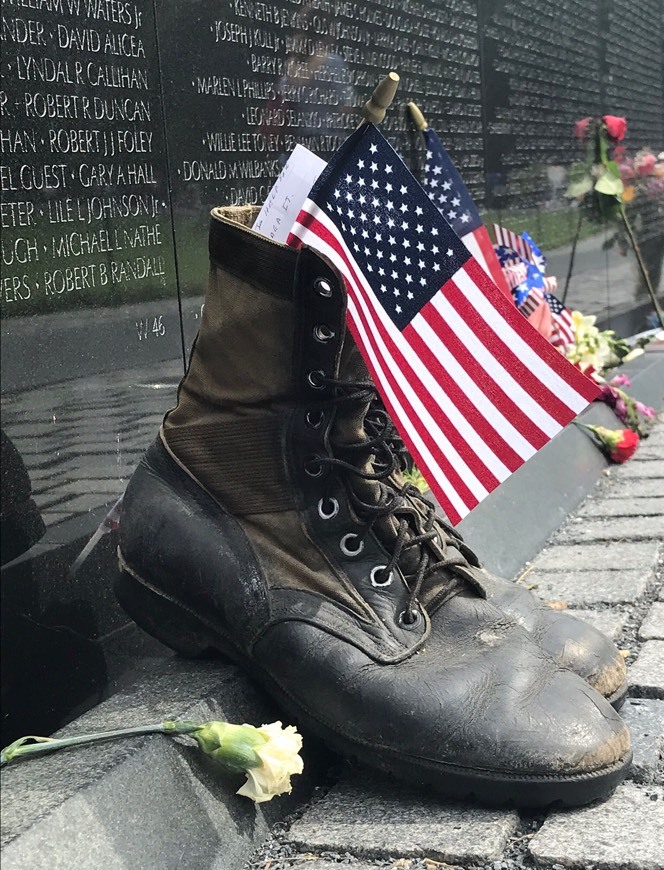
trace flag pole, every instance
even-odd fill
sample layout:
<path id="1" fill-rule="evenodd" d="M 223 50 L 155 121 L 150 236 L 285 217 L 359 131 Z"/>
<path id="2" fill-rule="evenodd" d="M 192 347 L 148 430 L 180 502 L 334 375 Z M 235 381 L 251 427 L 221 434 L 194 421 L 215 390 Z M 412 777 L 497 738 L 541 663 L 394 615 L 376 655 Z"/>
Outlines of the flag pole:
<path id="1" fill-rule="evenodd" d="M 390 72 L 382 80 L 376 88 L 369 99 L 362 108 L 361 112 L 363 119 L 362 124 L 368 123 L 377 124 L 381 123 L 396 94 L 400 78 L 396 72 Z"/>
<path id="2" fill-rule="evenodd" d="M 413 122 L 419 132 L 423 132 L 429 125 L 418 106 L 412 101 L 407 104 L 407 105 L 412 117 Z"/>

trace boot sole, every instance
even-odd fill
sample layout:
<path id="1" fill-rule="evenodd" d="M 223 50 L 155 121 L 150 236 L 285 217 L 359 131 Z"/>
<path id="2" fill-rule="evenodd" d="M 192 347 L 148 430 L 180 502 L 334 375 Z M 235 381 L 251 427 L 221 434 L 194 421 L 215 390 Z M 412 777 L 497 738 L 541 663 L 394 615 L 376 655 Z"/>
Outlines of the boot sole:
<path id="1" fill-rule="evenodd" d="M 606 696 L 606 699 L 616 711 L 620 711 L 626 701 L 628 694 L 628 684 L 626 680 L 614 693 L 609 696 Z"/>
<path id="2" fill-rule="evenodd" d="M 121 606 L 142 629 L 176 652 L 187 657 L 202 657 L 213 652 L 239 666 L 258 682 L 303 729 L 315 735 L 340 754 L 446 797 L 461 800 L 468 799 L 494 806 L 518 806 L 528 808 L 543 808 L 551 806 L 579 806 L 608 796 L 624 778 L 632 759 L 632 751 L 617 762 L 601 770 L 565 777 L 550 775 L 527 777 L 465 768 L 406 756 L 382 749 L 378 751 L 369 744 L 350 739 L 322 723 L 300 707 L 297 701 L 257 664 L 247 659 L 215 626 L 186 606 L 155 588 L 134 573 L 120 556 L 121 572 L 114 584 L 115 594 Z"/>

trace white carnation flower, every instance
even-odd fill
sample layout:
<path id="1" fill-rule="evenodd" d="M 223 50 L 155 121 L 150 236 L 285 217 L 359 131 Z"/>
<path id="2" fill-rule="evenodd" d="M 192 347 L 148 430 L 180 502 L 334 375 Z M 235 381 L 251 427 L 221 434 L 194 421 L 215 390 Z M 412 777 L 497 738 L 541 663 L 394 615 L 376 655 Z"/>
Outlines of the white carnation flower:
<path id="1" fill-rule="evenodd" d="M 253 800 L 257 803 L 268 801 L 273 797 L 291 791 L 291 776 L 303 772 L 303 761 L 298 753 L 302 747 L 302 738 L 293 725 L 282 728 L 282 723 L 278 721 L 256 729 L 265 739 L 264 743 L 252 747 L 261 760 L 260 766 L 252 767 L 246 771 L 247 782 L 236 792 Z"/>

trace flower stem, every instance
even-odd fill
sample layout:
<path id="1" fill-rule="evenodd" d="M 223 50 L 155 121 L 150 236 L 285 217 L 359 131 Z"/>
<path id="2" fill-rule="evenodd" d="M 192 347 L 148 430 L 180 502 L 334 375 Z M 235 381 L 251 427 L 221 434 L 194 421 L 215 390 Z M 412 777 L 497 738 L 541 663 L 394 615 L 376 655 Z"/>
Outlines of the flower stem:
<path id="1" fill-rule="evenodd" d="M 581 230 L 581 226 L 583 218 L 583 209 L 579 206 L 579 214 L 575 234 L 573 240 L 568 269 L 564 290 L 561 302 L 565 305 L 573 269 L 577 245 L 579 240 Z"/>
<path id="2" fill-rule="evenodd" d="M 655 294 L 646 265 L 643 261 L 639 246 L 630 223 L 628 219 L 624 203 L 620 201 L 620 212 L 626 230 L 630 239 L 631 244 L 636 256 L 639 267 L 648 291 L 661 327 L 664 329 L 664 315 Z"/>
<path id="3" fill-rule="evenodd" d="M 144 735 L 155 733 L 176 734 L 190 734 L 200 728 L 200 723 L 183 720 L 181 721 L 167 721 L 162 723 L 142 726 L 132 727 L 90 734 L 59 738 L 49 738 L 29 736 L 18 740 L 3 749 L 0 755 L 0 767 L 5 765 L 15 758 L 44 754 L 68 747 L 99 742 L 120 737 Z M 31 743 L 27 741 L 36 741 Z"/>

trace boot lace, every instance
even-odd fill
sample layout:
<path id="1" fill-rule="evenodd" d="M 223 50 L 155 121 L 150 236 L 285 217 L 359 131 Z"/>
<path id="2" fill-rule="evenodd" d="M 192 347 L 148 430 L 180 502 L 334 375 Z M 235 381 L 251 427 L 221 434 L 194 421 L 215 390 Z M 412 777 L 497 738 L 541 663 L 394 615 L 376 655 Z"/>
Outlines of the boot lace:
<path id="1" fill-rule="evenodd" d="M 398 487 L 392 477 L 404 468 L 408 454 L 387 412 L 377 404 L 375 386 L 370 382 L 332 379 L 325 377 L 321 381 L 334 388 L 336 396 L 324 404 L 330 407 L 343 408 L 345 413 L 352 414 L 354 409 L 359 413 L 368 403 L 372 403 L 370 412 L 364 416 L 364 438 L 352 443 L 341 442 L 328 435 L 326 441 L 327 454 L 315 457 L 322 466 L 333 467 L 349 480 L 346 490 L 355 513 L 364 523 L 357 539 L 357 553 L 361 550 L 364 540 L 381 520 L 391 520 L 394 534 L 389 561 L 375 576 L 376 585 L 387 584 L 392 573 L 410 550 L 418 557 L 415 569 L 404 575 L 409 591 L 406 609 L 400 614 L 399 621 L 405 625 L 412 625 L 420 619 L 415 603 L 425 581 L 441 569 L 469 565 L 459 547 L 462 537 L 437 516 L 435 505 L 425 498 L 415 486 L 407 482 Z M 362 498 L 352 483 L 352 476 L 377 486 L 370 491 L 377 497 L 371 501 Z M 439 558 L 427 544 L 435 541 L 443 556 Z M 421 508 L 417 513 L 408 499 L 415 499 Z M 453 595 L 455 584 L 451 583 L 449 593 Z M 379 535 L 386 546 L 385 535 Z"/>

